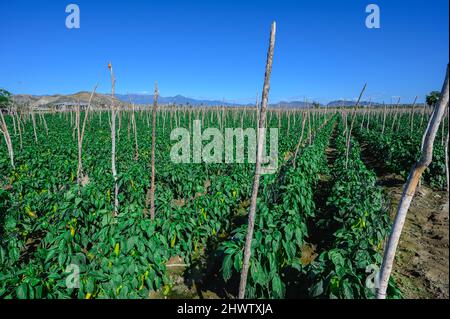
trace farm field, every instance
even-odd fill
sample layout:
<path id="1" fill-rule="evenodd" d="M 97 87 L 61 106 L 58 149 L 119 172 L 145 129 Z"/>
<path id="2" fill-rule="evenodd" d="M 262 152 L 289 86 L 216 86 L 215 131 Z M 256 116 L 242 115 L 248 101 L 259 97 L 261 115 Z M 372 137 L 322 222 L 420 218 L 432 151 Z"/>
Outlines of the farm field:
<path id="1" fill-rule="evenodd" d="M 242 269 L 255 164 L 247 160 L 251 150 L 244 150 L 244 163 L 195 163 L 195 154 L 188 153 L 189 163 L 174 163 L 171 151 L 177 141 L 171 136 L 177 127 L 192 132 L 199 122 L 202 128 L 215 128 L 222 133 L 227 128 L 256 129 L 259 118 L 255 108 L 161 106 L 153 113 L 151 107 L 118 108 L 116 114 L 100 109 L 39 112 L 23 107 L 4 115 L 14 153 L 13 165 L 5 140 L 0 141 L 0 298 L 236 298 Z M 268 108 L 267 128 L 278 128 L 277 166 L 274 173 L 261 175 L 245 298 L 375 298 L 373 278 L 382 261 L 384 249 L 403 185 L 413 164 L 420 157 L 422 137 L 431 115 L 431 109 L 405 105 L 387 107 L 278 109 Z M 437 133 L 433 151 L 433 161 L 425 171 L 405 227 L 405 241 L 400 243 L 400 250 L 388 288 L 388 298 L 448 298 L 448 198 L 445 168 L 445 141 L 449 126 L 447 114 Z M 153 121 L 156 129 L 155 156 L 154 219 L 150 209 L 152 129 Z M 111 170 L 112 123 L 115 127 L 116 180 Z M 79 288 L 70 287 L 70 280 L 76 272 L 79 276 Z M 210 141 L 206 139 L 202 142 L 204 150 Z M 266 152 L 272 154 L 273 150 L 266 144 Z"/>

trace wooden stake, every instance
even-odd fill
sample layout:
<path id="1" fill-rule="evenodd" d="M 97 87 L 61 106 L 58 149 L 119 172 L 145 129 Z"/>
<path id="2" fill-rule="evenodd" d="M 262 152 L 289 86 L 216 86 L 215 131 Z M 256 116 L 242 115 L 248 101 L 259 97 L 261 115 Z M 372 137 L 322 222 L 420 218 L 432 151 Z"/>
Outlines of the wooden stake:
<path id="1" fill-rule="evenodd" d="M 306 122 L 306 115 L 303 115 L 302 126 L 301 134 L 298 142 L 296 148 L 295 153 L 293 159 L 293 166 L 295 169 L 296 165 L 296 158 L 302 142 L 304 133 L 304 130 Z"/>
<path id="2" fill-rule="evenodd" d="M 355 105 L 352 116 L 349 130 L 347 130 L 346 147 L 346 156 L 345 169 L 346 167 L 347 169 L 350 146 L 351 135 L 354 123 L 356 116 L 356 114 L 360 100 L 366 88 L 367 84 L 365 84 L 361 91 L 356 104 Z"/>
<path id="3" fill-rule="evenodd" d="M 415 105 L 418 97 L 416 96 L 413 103 L 412 108 L 411 116 L 410 121 L 410 134 L 412 137 L 413 131 L 414 121 L 414 117 Z"/>
<path id="4" fill-rule="evenodd" d="M 34 133 L 35 141 L 37 144 L 38 140 L 36 130 L 36 124 L 35 119 L 34 112 L 35 111 L 31 110 L 31 115 L 33 127 Z"/>
<path id="5" fill-rule="evenodd" d="M 22 130 L 20 117 L 18 113 L 16 113 L 17 120 L 17 124 L 19 125 L 17 125 L 19 136 L 20 145 L 20 149 L 21 151 L 23 147 L 22 136 Z"/>
<path id="6" fill-rule="evenodd" d="M 112 150 L 111 157 L 112 170 L 112 174 L 114 179 L 114 216 L 118 216 L 118 192 L 119 194 L 118 180 L 116 166 L 116 111 L 114 103 L 115 85 L 115 77 L 113 71 L 112 65 L 110 62 L 108 65 L 110 71 L 111 79 L 111 125 Z"/>
<path id="7" fill-rule="evenodd" d="M 88 115 L 92 99 L 95 93 L 97 86 L 96 84 L 90 96 L 83 121 L 82 127 L 80 133 L 80 105 L 78 104 L 77 114 L 77 118 L 78 124 L 77 122 L 78 142 L 78 161 L 77 178 L 77 182 L 79 186 L 82 185 L 83 178 L 82 159 L 82 146 L 84 138 L 85 131 L 87 119 L 88 119 Z"/>
<path id="8" fill-rule="evenodd" d="M 248 219 L 248 226 L 244 251 L 243 263 L 243 267 L 240 280 L 239 291 L 238 297 L 241 299 L 245 298 L 245 293 L 251 253 L 251 245 L 253 234 L 255 220 L 257 200 L 261 170 L 261 163 L 265 137 L 265 127 L 267 107 L 270 84 L 270 78 L 272 66 L 275 42 L 276 24 L 277 23 L 273 22 L 271 28 L 269 47 L 267 57 L 264 84 L 263 88 L 260 118 L 258 133 L 258 138 L 256 163 L 252 194 Z"/>

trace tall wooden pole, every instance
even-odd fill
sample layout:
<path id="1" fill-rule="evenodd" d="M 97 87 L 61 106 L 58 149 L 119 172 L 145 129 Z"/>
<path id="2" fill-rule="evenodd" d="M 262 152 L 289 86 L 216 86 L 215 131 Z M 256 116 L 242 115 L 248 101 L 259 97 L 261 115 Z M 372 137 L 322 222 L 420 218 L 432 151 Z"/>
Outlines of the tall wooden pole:
<path id="1" fill-rule="evenodd" d="M 261 110 L 260 115 L 257 143 L 257 152 L 255 172 L 252 192 L 251 203 L 248 218 L 248 226 L 244 251 L 243 263 L 243 267 L 240 279 L 239 292 L 239 299 L 245 298 L 245 292 L 249 267 L 249 263 L 251 254 L 251 245 L 253 234 L 255 220 L 257 200 L 259 184 L 261 172 L 261 163 L 265 137 L 265 127 L 268 97 L 270 86 L 270 78 L 271 74 L 274 50 L 276 29 L 276 23 L 273 21 L 271 28 L 269 47 L 267 55 L 267 58 L 264 83 L 262 95 Z"/>
<path id="2" fill-rule="evenodd" d="M 112 150 L 111 157 L 112 170 L 112 174 L 114 179 L 114 216 L 118 216 L 118 192 L 119 192 L 117 179 L 116 162 L 116 112 L 114 103 L 115 85 L 115 77 L 113 71 L 112 64 L 109 62 L 108 67 L 110 71 L 111 79 L 111 125 Z"/>

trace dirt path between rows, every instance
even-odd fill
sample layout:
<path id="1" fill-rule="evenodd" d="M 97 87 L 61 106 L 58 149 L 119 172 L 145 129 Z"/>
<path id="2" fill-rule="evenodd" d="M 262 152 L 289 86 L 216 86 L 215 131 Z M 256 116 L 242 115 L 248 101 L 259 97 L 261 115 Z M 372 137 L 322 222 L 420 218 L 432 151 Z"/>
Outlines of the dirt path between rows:
<path id="1" fill-rule="evenodd" d="M 411 299 L 428 298 L 439 298 L 445 299 L 449 298 L 449 199 L 446 192 L 433 190 L 423 185 L 415 194 L 408 213 L 397 252 L 393 271 L 393 275 L 396 280 L 404 298 Z M 376 172 L 378 179 L 378 184 L 383 187 L 390 201 L 391 216 L 394 217 L 403 189 L 404 181 L 402 177 L 386 172 L 378 159 L 374 158 L 362 143 L 362 157 L 367 167 L 372 169 Z"/>

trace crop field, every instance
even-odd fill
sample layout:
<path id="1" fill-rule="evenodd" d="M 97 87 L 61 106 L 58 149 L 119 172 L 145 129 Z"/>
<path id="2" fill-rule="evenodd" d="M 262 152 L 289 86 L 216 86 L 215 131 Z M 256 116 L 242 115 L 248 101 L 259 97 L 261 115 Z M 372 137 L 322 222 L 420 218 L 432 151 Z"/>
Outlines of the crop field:
<path id="1" fill-rule="evenodd" d="M 449 205 L 450 71 L 448 61 L 449 1 L 330 1 L 34 1 L 0 1 L 2 44 L 0 55 L 0 305 L 18 306 L 37 315 L 37 304 L 62 304 L 66 311 L 79 311 L 81 317 L 92 312 L 77 305 L 105 305 L 105 311 L 143 308 L 145 314 L 163 313 L 165 317 L 279 317 L 302 316 L 310 303 L 315 316 L 326 312 L 364 315 L 368 312 L 337 308 L 359 299 L 379 313 L 379 305 L 404 304 L 407 299 L 449 299 Z"/>
<path id="2" fill-rule="evenodd" d="M 42 111 L 20 108 L 4 115 L 14 155 L 13 161 L 5 138 L 0 141 L 0 298 L 235 298 L 238 294 L 239 279 L 242 269 L 255 169 L 255 164 L 248 161 L 251 151 L 245 148 L 242 162 L 227 162 L 223 153 L 217 163 L 195 162 L 195 154 L 189 151 L 183 163 L 173 162 L 172 147 L 178 140 L 172 136 L 175 129 L 182 128 L 193 134 L 195 124 L 224 133 L 227 128 L 255 129 L 258 125 L 259 115 L 255 108 L 161 106 L 154 110 L 150 107 L 117 107 L 117 114 L 97 108 Z M 261 175 L 251 247 L 251 254 L 245 292 L 245 298 L 375 298 L 374 277 L 383 260 L 383 251 L 393 223 L 392 212 L 396 207 L 379 181 L 379 168 L 406 180 L 413 164 L 420 158 L 423 133 L 432 115 L 432 108 L 403 105 L 386 107 L 278 109 L 269 108 L 267 112 L 267 128 L 277 128 L 278 147 L 275 152 L 266 144 L 266 151 L 278 159 L 273 173 Z M 448 118 L 444 117 L 434 142 L 433 160 L 422 176 L 421 187 L 443 193 L 447 186 L 445 158 Z M 390 277 L 387 298 L 404 298 L 399 275 Z M 154 187 L 152 187 L 152 123 L 155 123 Z M 111 170 L 111 153 L 115 154 L 116 176 Z M 115 153 L 112 149 L 111 127 L 114 123 Z M 211 140 L 202 137 L 203 152 Z M 154 217 L 151 207 L 152 188 L 154 195 Z"/>

